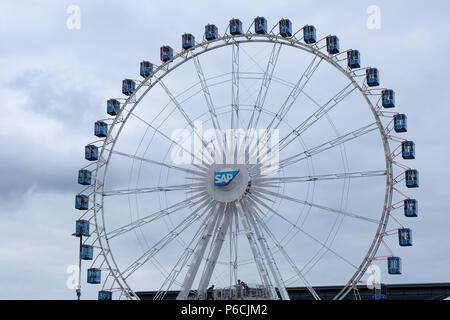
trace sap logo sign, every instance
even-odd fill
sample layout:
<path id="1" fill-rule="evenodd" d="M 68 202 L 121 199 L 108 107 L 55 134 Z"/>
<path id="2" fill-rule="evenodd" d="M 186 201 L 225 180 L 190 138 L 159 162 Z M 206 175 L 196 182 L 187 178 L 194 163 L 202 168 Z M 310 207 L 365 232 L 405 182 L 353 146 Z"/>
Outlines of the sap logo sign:
<path id="1" fill-rule="evenodd" d="M 235 171 L 229 171 L 219 172 L 215 172 L 214 177 L 214 185 L 217 186 L 224 186 L 229 184 L 232 180 L 239 172 L 239 170 Z"/>

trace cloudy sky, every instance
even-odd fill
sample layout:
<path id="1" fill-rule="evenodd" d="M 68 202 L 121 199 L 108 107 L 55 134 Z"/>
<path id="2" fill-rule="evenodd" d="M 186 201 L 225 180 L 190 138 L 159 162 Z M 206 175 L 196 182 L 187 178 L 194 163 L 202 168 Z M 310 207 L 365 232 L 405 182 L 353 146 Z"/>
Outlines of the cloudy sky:
<path id="1" fill-rule="evenodd" d="M 409 128 L 408 137 L 416 142 L 417 156 L 413 166 L 420 170 L 421 188 L 413 194 L 420 202 L 419 218 L 407 222 L 414 231 L 414 248 L 402 254 L 405 262 L 404 273 L 400 278 L 389 278 L 386 282 L 408 283 L 449 282 L 450 250 L 448 235 L 450 220 L 447 203 L 450 198 L 449 187 L 450 128 L 445 121 L 450 118 L 446 85 L 450 68 L 447 60 L 450 44 L 448 15 L 450 4 L 443 1 L 419 2 L 413 4 L 409 1 L 244 1 L 172 1 L 168 2 L 148 1 L 6 1 L 0 2 L 0 106 L 2 117 L 0 128 L 0 201 L 0 299 L 71 299 L 76 296 L 66 285 L 68 267 L 77 263 L 77 241 L 71 236 L 78 213 L 73 208 L 74 196 L 80 189 L 76 182 L 77 170 L 84 165 L 83 146 L 92 140 L 93 122 L 105 116 L 105 100 L 119 95 L 122 78 L 136 76 L 138 62 L 145 59 L 158 62 L 159 48 L 164 43 L 178 49 L 181 34 L 192 31 L 199 39 L 205 23 L 214 23 L 224 30 L 229 18 L 238 17 L 247 25 L 257 16 L 265 16 L 272 24 L 284 17 L 292 19 L 295 30 L 306 24 L 314 24 L 322 35 L 333 33 L 341 36 L 341 47 L 356 47 L 364 54 L 364 61 L 384 70 L 382 81 L 395 88 L 399 106 L 408 116 Z M 366 11 L 369 5 L 377 5 L 381 10 L 381 29 L 369 29 L 366 23 L 369 16 Z M 67 25 L 69 5 L 80 7 L 81 29 L 68 30 Z M 84 298 L 95 298 L 97 291 L 84 285 Z"/>

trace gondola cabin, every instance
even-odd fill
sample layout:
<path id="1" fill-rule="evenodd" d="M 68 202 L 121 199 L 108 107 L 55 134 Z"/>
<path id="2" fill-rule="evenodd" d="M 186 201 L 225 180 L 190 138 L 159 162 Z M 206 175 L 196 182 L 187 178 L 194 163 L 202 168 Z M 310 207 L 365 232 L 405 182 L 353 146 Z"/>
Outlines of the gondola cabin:
<path id="1" fill-rule="evenodd" d="M 81 259 L 84 260 L 93 260 L 93 246 L 89 245 L 82 245 L 81 250 Z"/>
<path id="2" fill-rule="evenodd" d="M 407 131 L 407 116 L 404 114 L 399 114 L 394 117 L 394 131 L 398 133 L 408 132 Z"/>
<path id="3" fill-rule="evenodd" d="M 419 186 L 419 175 L 418 170 L 410 169 L 405 172 L 406 187 L 411 188 L 418 188 Z"/>
<path id="4" fill-rule="evenodd" d="M 209 24 L 205 26 L 205 39 L 208 41 L 213 40 L 218 38 L 218 28 L 213 24 Z"/>
<path id="5" fill-rule="evenodd" d="M 339 38 L 336 36 L 327 36 L 326 39 L 327 50 L 329 54 L 335 54 L 339 53 Z"/>
<path id="6" fill-rule="evenodd" d="M 76 195 L 75 202 L 75 208 L 79 210 L 87 210 L 89 207 L 89 196 L 80 194 L 81 195 Z"/>
<path id="7" fill-rule="evenodd" d="M 80 169 L 78 172 L 78 183 L 82 185 L 91 185 L 92 174 L 91 171 L 84 169 Z"/>
<path id="8" fill-rule="evenodd" d="M 122 93 L 128 96 L 132 94 L 135 90 L 135 83 L 133 80 L 129 79 L 124 79 L 122 83 Z"/>
<path id="9" fill-rule="evenodd" d="M 291 37 L 292 35 L 292 24 L 290 20 L 288 19 L 281 19 L 279 22 L 279 32 L 282 37 Z"/>
<path id="10" fill-rule="evenodd" d="M 387 261 L 388 263 L 388 273 L 391 274 L 401 274 L 401 258 L 399 257 L 388 257 Z"/>
<path id="11" fill-rule="evenodd" d="M 84 236 L 89 236 L 89 221 L 85 220 L 77 220 L 76 223 L 76 229 L 75 234 L 77 237 Z"/>
<path id="12" fill-rule="evenodd" d="M 402 246 L 412 246 L 412 233 L 411 229 L 407 228 L 402 228 L 398 230 L 399 245 Z"/>
<path id="13" fill-rule="evenodd" d="M 266 34 L 267 32 L 267 20 L 263 17 L 256 17 L 254 20 L 255 33 L 260 34 Z"/>
<path id="14" fill-rule="evenodd" d="M 229 22 L 229 26 L 231 36 L 232 35 L 238 35 L 243 34 L 242 23 L 239 19 L 231 19 Z"/>
<path id="15" fill-rule="evenodd" d="M 98 292 L 98 300 L 112 300 L 112 293 L 111 291 L 107 291 L 103 290 Z"/>
<path id="16" fill-rule="evenodd" d="M 189 49 L 195 46 L 195 38 L 192 34 L 186 33 L 182 35 L 182 48 L 185 50 Z"/>
<path id="17" fill-rule="evenodd" d="M 377 68 L 370 68 L 366 70 L 366 81 L 368 86 L 371 87 L 379 86 L 380 82 L 379 77 L 379 72 Z"/>
<path id="18" fill-rule="evenodd" d="M 94 132 L 95 136 L 100 137 L 106 137 L 108 132 L 108 125 L 106 122 L 102 121 L 97 121 L 96 123 L 95 121 Z"/>
<path id="19" fill-rule="evenodd" d="M 98 160 L 98 154 L 99 156 L 98 147 L 94 145 L 86 145 L 85 148 L 85 159 L 90 161 L 94 161 Z"/>
<path id="20" fill-rule="evenodd" d="M 395 106 L 395 93 L 393 90 L 387 89 L 389 90 L 383 90 L 382 93 L 382 106 L 385 108 L 394 108 Z"/>
<path id="21" fill-rule="evenodd" d="M 372 297 L 373 300 L 386 300 L 387 295 L 386 294 L 386 287 L 384 284 L 380 284 L 379 287 L 375 286 L 374 289 L 374 293 Z"/>
<path id="22" fill-rule="evenodd" d="M 305 43 L 310 44 L 312 44 L 316 42 L 316 28 L 312 25 L 307 25 L 303 28 L 304 38 Z"/>
<path id="23" fill-rule="evenodd" d="M 165 63 L 165 62 L 170 61 L 173 57 L 173 49 L 169 46 L 162 46 L 160 49 L 160 60 Z"/>
<path id="24" fill-rule="evenodd" d="M 359 68 L 361 67 L 360 52 L 357 50 L 349 50 L 347 53 L 347 64 L 350 69 L 354 69 Z"/>
<path id="25" fill-rule="evenodd" d="M 120 103 L 118 100 L 114 99 L 109 99 L 107 102 L 107 112 L 109 115 L 116 116 L 120 111 Z"/>
<path id="26" fill-rule="evenodd" d="M 402 144 L 402 155 L 403 159 L 415 159 L 415 143 L 412 141 L 404 141 Z"/>
<path id="27" fill-rule="evenodd" d="M 404 215 L 407 217 L 417 217 L 418 215 L 418 201 L 415 199 L 408 199 L 404 200 Z"/>
<path id="28" fill-rule="evenodd" d="M 87 282 L 91 284 L 100 284 L 101 282 L 101 270 L 96 268 L 89 268 L 87 274 Z"/>
<path id="29" fill-rule="evenodd" d="M 140 64 L 140 73 L 141 77 L 145 78 L 151 75 L 153 71 L 153 65 L 151 62 L 147 61 L 142 61 Z"/>

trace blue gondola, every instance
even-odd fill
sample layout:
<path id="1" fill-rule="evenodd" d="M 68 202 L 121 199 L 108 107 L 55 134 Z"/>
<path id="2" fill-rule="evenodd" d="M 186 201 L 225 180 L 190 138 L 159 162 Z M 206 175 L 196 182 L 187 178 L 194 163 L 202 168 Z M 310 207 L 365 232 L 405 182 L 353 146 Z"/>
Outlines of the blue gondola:
<path id="1" fill-rule="evenodd" d="M 231 19 L 229 22 L 229 24 L 230 34 L 234 35 L 238 35 L 243 34 L 242 23 L 239 19 Z"/>
<path id="2" fill-rule="evenodd" d="M 78 183 L 82 185 L 91 185 L 92 174 L 91 171 L 84 169 L 80 169 L 78 172 Z"/>
<path id="3" fill-rule="evenodd" d="M 398 230 L 399 245 L 402 246 L 412 246 L 412 233 L 411 229 L 407 228 L 402 228 Z"/>
<path id="4" fill-rule="evenodd" d="M 404 141 L 402 144 L 402 155 L 403 159 L 415 159 L 415 143 L 412 141 Z"/>
<path id="5" fill-rule="evenodd" d="M 101 270 L 96 268 L 89 268 L 87 274 L 87 282 L 93 284 L 100 284 L 101 282 Z"/>
<path id="6" fill-rule="evenodd" d="M 315 43 L 316 41 L 316 30 L 314 26 L 312 25 L 306 25 L 303 29 L 305 43 L 310 44 Z"/>
<path id="7" fill-rule="evenodd" d="M 98 292 L 98 300 L 112 300 L 112 293 L 111 291 L 107 291 L 103 290 Z"/>
<path id="8" fill-rule="evenodd" d="M 135 90 L 135 83 L 133 80 L 129 79 L 124 79 L 122 83 L 122 93 L 128 96 L 132 94 Z"/>
<path id="9" fill-rule="evenodd" d="M 386 300 L 387 298 L 386 292 L 386 288 L 384 284 L 380 284 L 379 288 L 374 287 L 374 293 L 372 297 L 373 300 Z"/>
<path id="10" fill-rule="evenodd" d="M 120 111 L 120 102 L 117 100 L 115 99 L 111 99 L 107 101 L 107 112 L 108 114 L 113 116 L 117 115 Z"/>
<path id="11" fill-rule="evenodd" d="M 76 223 L 76 230 L 75 235 L 79 237 L 80 236 L 89 236 L 89 221 L 85 220 L 77 220 Z"/>
<path id="12" fill-rule="evenodd" d="M 417 217 L 418 215 L 418 201 L 415 199 L 408 199 L 404 200 L 404 215 L 407 217 Z"/>
<path id="13" fill-rule="evenodd" d="M 98 160 L 98 147 L 94 145 L 86 145 L 85 148 L 85 159 L 90 161 L 94 161 Z"/>
<path id="14" fill-rule="evenodd" d="M 419 175 L 418 170 L 412 169 L 405 171 L 405 173 L 406 187 L 411 188 L 418 188 L 419 186 Z"/>
<path id="15" fill-rule="evenodd" d="M 288 19 L 281 19 L 279 22 L 279 32 L 282 37 L 291 37 L 292 35 L 292 24 L 290 20 Z"/>
<path id="16" fill-rule="evenodd" d="M 182 35 L 182 48 L 185 50 L 189 49 L 195 46 L 195 38 L 192 34 L 188 33 L 186 33 Z"/>
<path id="17" fill-rule="evenodd" d="M 366 70 L 366 81 L 368 86 L 371 87 L 379 86 L 380 83 L 379 78 L 379 72 L 377 68 L 370 68 Z"/>
<path id="18" fill-rule="evenodd" d="M 329 54 L 335 54 L 339 53 L 339 38 L 336 36 L 327 36 L 326 39 L 327 50 Z"/>
<path id="19" fill-rule="evenodd" d="M 360 52 L 357 50 L 349 50 L 347 53 L 347 63 L 348 67 L 352 69 L 359 68 L 361 67 Z"/>
<path id="20" fill-rule="evenodd" d="M 95 136 L 100 137 L 106 137 L 108 132 L 108 125 L 106 122 L 102 121 L 97 121 L 96 123 L 95 121 L 94 132 Z"/>
<path id="21" fill-rule="evenodd" d="M 382 93 L 382 106 L 385 108 L 394 108 L 395 106 L 395 93 L 393 90 L 387 89 L 389 90 L 383 90 Z"/>
<path id="22" fill-rule="evenodd" d="M 160 49 L 160 60 L 165 63 L 165 62 L 170 61 L 173 57 L 173 49 L 169 46 L 162 46 Z"/>
<path id="23" fill-rule="evenodd" d="M 81 259 L 84 260 L 93 260 L 93 246 L 89 245 L 82 245 L 81 250 Z"/>
<path id="24" fill-rule="evenodd" d="M 140 75 L 145 78 L 151 75 L 153 71 L 153 65 L 151 62 L 147 61 L 142 61 L 140 64 Z"/>
<path id="25" fill-rule="evenodd" d="M 218 29 L 215 25 L 211 24 L 209 24 L 205 26 L 205 37 L 207 41 L 213 40 L 218 38 Z"/>
<path id="26" fill-rule="evenodd" d="M 399 257 L 388 257 L 387 261 L 388 263 L 388 273 L 391 274 L 401 274 L 401 258 Z"/>
<path id="27" fill-rule="evenodd" d="M 404 114 L 399 114 L 394 117 L 394 128 L 395 132 L 400 133 L 407 132 L 407 116 Z"/>
<path id="28" fill-rule="evenodd" d="M 81 195 L 76 195 L 75 202 L 75 208 L 79 210 L 87 210 L 89 207 L 89 196 L 80 194 Z"/>
<path id="29" fill-rule="evenodd" d="M 266 34 L 267 32 L 267 20 L 263 17 L 257 17 L 254 19 L 255 33 L 260 34 Z"/>

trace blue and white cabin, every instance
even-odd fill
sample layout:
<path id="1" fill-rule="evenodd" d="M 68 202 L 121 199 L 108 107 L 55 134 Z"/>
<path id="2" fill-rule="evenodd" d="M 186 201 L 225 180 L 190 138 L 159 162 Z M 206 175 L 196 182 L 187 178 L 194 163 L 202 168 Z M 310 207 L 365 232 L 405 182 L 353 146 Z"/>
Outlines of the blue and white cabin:
<path id="1" fill-rule="evenodd" d="M 101 282 L 101 270 L 97 268 L 89 268 L 87 274 L 87 282 L 93 284 L 100 284 Z"/>
<path id="2" fill-rule="evenodd" d="M 140 75 L 144 78 L 145 78 L 151 75 L 153 71 L 153 65 L 151 62 L 147 61 L 142 61 L 140 64 Z"/>
<path id="3" fill-rule="evenodd" d="M 360 52 L 357 50 L 349 50 L 347 53 L 347 64 L 350 69 L 360 68 L 361 66 Z"/>
<path id="4" fill-rule="evenodd" d="M 327 36 L 326 40 L 327 50 L 329 54 L 335 54 L 339 53 L 339 38 L 336 36 Z"/>
<path id="5" fill-rule="evenodd" d="M 109 99 L 107 102 L 107 112 L 108 114 L 113 116 L 117 115 L 120 111 L 120 103 L 118 100 L 114 99 Z"/>
<path id="6" fill-rule="evenodd" d="M 385 285 L 381 283 L 379 288 L 378 289 L 375 285 L 374 292 L 374 293 L 372 297 L 373 300 L 386 300 L 386 289 Z"/>
<path id="7" fill-rule="evenodd" d="M 75 208 L 79 210 L 87 210 L 89 207 L 89 196 L 80 194 L 81 195 L 76 195 L 75 202 Z"/>
<path id="8" fill-rule="evenodd" d="M 103 290 L 98 292 L 98 300 L 112 300 L 112 293 L 111 291 L 107 291 Z"/>
<path id="9" fill-rule="evenodd" d="M 133 80 L 129 79 L 124 79 L 122 83 L 122 93 L 128 96 L 132 94 L 135 90 L 135 83 Z"/>
<path id="10" fill-rule="evenodd" d="M 404 215 L 407 217 L 417 217 L 418 215 L 418 201 L 415 199 L 408 199 L 404 200 Z"/>
<path id="11" fill-rule="evenodd" d="M 94 132 L 95 136 L 100 137 L 106 137 L 108 132 L 108 125 L 106 122 L 102 121 L 97 121 L 96 123 L 95 121 Z"/>
<path id="12" fill-rule="evenodd" d="M 395 106 L 395 93 L 393 90 L 389 89 L 382 91 L 382 106 L 385 108 L 394 108 Z"/>
<path id="13" fill-rule="evenodd" d="M 231 36 L 232 35 L 238 35 L 243 34 L 242 23 L 239 19 L 231 19 L 229 22 L 229 26 Z"/>
<path id="14" fill-rule="evenodd" d="M 399 257 L 388 257 L 387 261 L 388 263 L 388 273 L 391 274 L 401 274 L 401 258 Z"/>
<path id="15" fill-rule="evenodd" d="M 92 175 L 91 171 L 84 169 L 80 169 L 78 172 L 78 183 L 82 185 L 91 185 Z"/>
<path id="16" fill-rule="evenodd" d="M 255 33 L 260 34 L 266 34 L 267 32 L 267 20 L 263 17 L 256 17 L 254 20 Z"/>
<path id="17" fill-rule="evenodd" d="M 419 186 L 419 174 L 418 170 L 412 169 L 405 171 L 405 173 L 406 187 L 411 188 L 418 188 Z"/>
<path id="18" fill-rule="evenodd" d="M 305 43 L 310 44 L 312 44 L 316 42 L 316 28 L 312 25 L 306 25 L 303 29 Z"/>
<path id="19" fill-rule="evenodd" d="M 89 236 L 89 221 L 85 220 L 77 220 L 76 223 L 76 230 L 75 235 L 79 237 L 80 236 Z"/>
<path id="20" fill-rule="evenodd" d="M 412 141 L 404 141 L 402 144 L 402 155 L 403 159 L 415 159 L 415 143 Z"/>
<path id="21" fill-rule="evenodd" d="M 218 28 L 213 24 L 209 24 L 205 26 L 205 37 L 207 41 L 213 40 L 218 38 Z"/>
<path id="22" fill-rule="evenodd" d="M 370 68 L 366 70 L 366 81 L 368 86 L 371 87 L 379 86 L 380 82 L 379 77 L 379 72 L 377 68 Z"/>
<path id="23" fill-rule="evenodd" d="M 186 33 L 182 35 L 182 48 L 185 50 L 189 49 L 195 46 L 195 38 L 192 34 L 188 33 Z"/>
<path id="24" fill-rule="evenodd" d="M 408 132 L 407 131 L 407 116 L 404 114 L 399 114 L 394 117 L 394 131 L 398 133 Z"/>
<path id="25" fill-rule="evenodd" d="M 94 145 L 86 145 L 85 148 L 85 159 L 90 161 L 94 161 L 98 160 L 98 156 L 99 152 L 98 151 L 98 147 Z"/>
<path id="26" fill-rule="evenodd" d="M 165 62 L 170 61 L 173 57 L 173 49 L 169 46 L 162 46 L 160 49 L 160 60 L 165 63 Z"/>
<path id="27" fill-rule="evenodd" d="M 290 20 L 288 19 L 281 19 L 279 22 L 279 32 L 282 37 L 291 37 L 292 35 L 292 24 Z"/>
<path id="28" fill-rule="evenodd" d="M 89 245 L 82 245 L 81 250 L 81 259 L 84 260 L 93 260 L 93 246 Z"/>
<path id="29" fill-rule="evenodd" d="M 412 246 L 412 233 L 411 229 L 407 228 L 402 228 L 398 230 L 399 245 L 402 246 Z"/>

